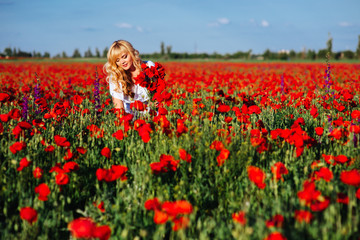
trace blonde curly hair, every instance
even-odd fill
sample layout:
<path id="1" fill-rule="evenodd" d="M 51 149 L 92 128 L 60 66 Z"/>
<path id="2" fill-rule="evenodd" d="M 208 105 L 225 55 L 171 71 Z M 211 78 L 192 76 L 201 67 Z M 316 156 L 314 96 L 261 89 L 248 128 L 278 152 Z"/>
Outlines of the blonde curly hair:
<path id="1" fill-rule="evenodd" d="M 125 53 L 130 54 L 133 61 L 133 64 L 136 69 L 141 71 L 141 60 L 139 55 L 139 51 L 134 48 L 130 42 L 123 40 L 116 40 L 111 46 L 107 54 L 107 61 L 103 68 L 104 72 L 107 74 L 106 80 L 109 82 L 110 81 L 116 85 L 114 91 L 118 92 L 122 92 L 128 96 L 133 97 L 134 93 L 132 92 L 132 88 L 133 84 L 131 74 L 120 67 L 117 66 L 116 61 L 121 54 Z M 120 82 L 122 86 L 122 89 L 120 89 Z"/>

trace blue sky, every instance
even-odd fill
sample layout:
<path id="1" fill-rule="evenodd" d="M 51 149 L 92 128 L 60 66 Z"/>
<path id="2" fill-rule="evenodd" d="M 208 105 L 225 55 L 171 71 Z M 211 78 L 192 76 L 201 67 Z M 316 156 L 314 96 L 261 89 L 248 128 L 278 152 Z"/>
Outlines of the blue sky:
<path id="1" fill-rule="evenodd" d="M 355 51 L 360 33 L 360 0 L 354 0 L 245 0 L 160 0 L 156 1 L 146 0 L 127 1 L 121 0 L 107 0 L 101 1 L 77 0 L 0 0 L 0 53 L 7 47 L 16 48 L 29 52 L 35 51 L 43 53 L 47 51 L 53 56 L 64 51 L 71 56 L 76 48 L 83 54 L 89 47 L 94 53 L 96 47 L 102 52 L 105 47 L 109 47 L 115 40 L 124 39 L 129 41 L 142 53 L 160 52 L 160 45 L 163 40 L 166 46 L 171 45 L 173 52 L 182 52 L 233 53 L 237 51 L 247 51 L 251 48 L 253 53 L 262 53 L 267 49 L 278 51 L 282 49 L 300 51 L 305 48 L 315 50 L 325 48 L 330 33 L 333 40 L 333 51 L 348 50 Z"/>

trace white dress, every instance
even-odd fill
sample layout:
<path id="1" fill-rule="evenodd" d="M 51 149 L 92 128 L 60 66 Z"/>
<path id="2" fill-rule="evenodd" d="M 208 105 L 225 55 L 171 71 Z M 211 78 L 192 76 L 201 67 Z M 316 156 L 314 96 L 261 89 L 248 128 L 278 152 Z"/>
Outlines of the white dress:
<path id="1" fill-rule="evenodd" d="M 134 97 L 132 98 L 129 96 L 123 94 L 122 89 L 122 85 L 123 84 L 119 83 L 119 92 L 113 91 L 116 87 L 116 85 L 111 81 L 111 77 L 110 76 L 109 85 L 109 90 L 112 97 L 122 100 L 124 107 L 125 112 L 130 114 L 137 115 L 136 112 L 138 111 L 132 111 L 134 110 L 130 109 L 130 104 L 137 100 L 138 101 L 142 101 L 140 102 L 147 103 L 150 99 L 147 89 L 136 84 L 134 84 L 132 88 L 132 92 L 134 92 Z M 151 61 L 144 61 L 148 67 L 153 67 L 156 65 Z M 145 113 L 149 112 L 150 108 L 148 107 L 144 113 Z"/>

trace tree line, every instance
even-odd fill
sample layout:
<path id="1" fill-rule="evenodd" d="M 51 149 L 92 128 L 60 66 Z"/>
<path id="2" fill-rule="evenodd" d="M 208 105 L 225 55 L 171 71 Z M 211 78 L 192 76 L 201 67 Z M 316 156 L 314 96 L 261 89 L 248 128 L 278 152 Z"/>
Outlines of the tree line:
<path id="1" fill-rule="evenodd" d="M 343 51 L 333 52 L 332 47 L 332 38 L 329 33 L 329 37 L 326 43 L 326 48 L 317 51 L 310 49 L 297 52 L 293 50 L 283 50 L 275 52 L 267 49 L 261 54 L 253 54 L 251 49 L 247 51 L 239 51 L 232 53 L 221 54 L 216 52 L 212 53 L 189 53 L 185 52 L 181 53 L 172 51 L 172 46 L 165 46 L 165 42 L 161 42 L 160 47 L 160 52 L 156 52 L 148 54 L 141 54 L 141 57 L 145 59 L 169 59 L 167 60 L 175 59 L 210 59 L 227 60 L 236 59 L 249 60 L 253 59 L 262 60 L 290 60 L 305 59 L 309 60 L 324 59 L 329 52 L 331 58 L 336 60 L 345 59 L 360 59 L 360 34 L 358 37 L 358 44 L 355 51 L 347 50 Z M 50 53 L 46 52 L 42 54 L 36 51 L 30 52 L 24 52 L 19 49 L 7 47 L 0 55 L 3 58 L 16 58 L 20 57 L 27 58 L 101 58 L 107 58 L 108 47 L 101 51 L 96 47 L 94 54 L 89 47 L 82 55 L 79 49 L 75 49 L 72 55 L 68 56 L 65 51 L 50 57 Z"/>

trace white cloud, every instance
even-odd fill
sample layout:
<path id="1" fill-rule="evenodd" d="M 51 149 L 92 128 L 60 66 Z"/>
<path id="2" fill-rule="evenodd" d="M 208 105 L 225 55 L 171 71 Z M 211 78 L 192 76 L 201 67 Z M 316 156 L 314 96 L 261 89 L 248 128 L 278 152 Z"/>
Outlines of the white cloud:
<path id="1" fill-rule="evenodd" d="M 231 21 L 227 18 L 220 18 L 216 20 L 216 22 L 209 23 L 208 26 L 211 27 L 217 27 L 223 25 L 229 24 L 230 22 Z"/>
<path id="2" fill-rule="evenodd" d="M 269 22 L 265 21 L 267 20 L 262 20 L 261 22 L 261 26 L 264 27 L 268 27 L 269 26 Z"/>
<path id="3" fill-rule="evenodd" d="M 230 20 L 226 18 L 219 18 L 217 21 L 221 24 L 229 24 L 230 22 Z"/>
<path id="4" fill-rule="evenodd" d="M 130 24 L 126 23 L 119 23 L 114 25 L 117 27 L 120 28 L 130 28 L 134 27 Z"/>
<path id="5" fill-rule="evenodd" d="M 143 28 L 139 26 L 136 27 L 136 28 L 138 32 L 143 32 Z"/>
<path id="6" fill-rule="evenodd" d="M 351 23 L 344 21 L 342 22 L 341 23 L 340 21 L 339 26 L 344 27 L 348 27 L 352 25 Z"/>

